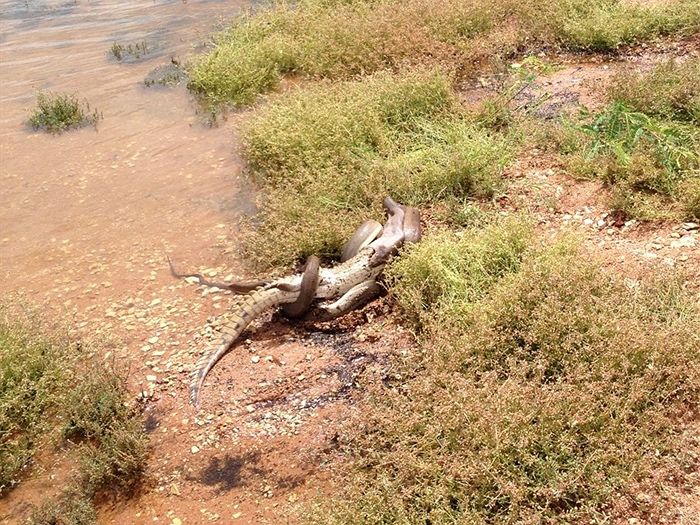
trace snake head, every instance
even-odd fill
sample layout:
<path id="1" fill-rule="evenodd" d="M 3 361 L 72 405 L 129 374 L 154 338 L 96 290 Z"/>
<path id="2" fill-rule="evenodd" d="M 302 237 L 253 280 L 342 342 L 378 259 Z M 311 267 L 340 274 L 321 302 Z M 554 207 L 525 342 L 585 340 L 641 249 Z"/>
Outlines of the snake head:
<path id="1" fill-rule="evenodd" d="M 406 206 L 402 206 L 404 210 L 404 219 L 403 223 L 404 239 L 404 243 L 418 243 L 422 237 L 422 229 L 420 221 L 420 212 L 417 208 Z"/>
<path id="2" fill-rule="evenodd" d="M 405 214 L 403 208 L 390 197 L 387 196 L 384 200 L 384 208 L 388 211 L 389 217 L 379 238 L 368 245 L 374 249 L 374 253 L 370 261 L 371 266 L 379 266 L 386 263 L 388 259 L 394 252 L 400 248 L 404 241 L 403 223 Z"/>

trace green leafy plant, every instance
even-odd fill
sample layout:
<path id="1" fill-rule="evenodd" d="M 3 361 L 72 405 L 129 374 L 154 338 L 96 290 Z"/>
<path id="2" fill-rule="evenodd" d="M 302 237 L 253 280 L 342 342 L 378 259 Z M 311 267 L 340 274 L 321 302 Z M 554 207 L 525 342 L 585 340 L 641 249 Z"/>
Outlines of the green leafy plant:
<path id="1" fill-rule="evenodd" d="M 71 456 L 77 464 L 77 474 L 57 500 L 48 501 L 33 513 L 30 523 L 94 523 L 95 515 L 92 499 L 101 491 L 132 488 L 140 479 L 147 458 L 147 440 L 139 408 L 129 401 L 124 379 L 110 367 L 86 357 L 83 346 L 62 335 L 60 330 L 48 330 L 35 315 L 18 312 L 16 307 L 0 304 L 0 492 L 10 490 L 19 483 L 31 466 L 36 451 L 42 448 L 47 451 L 57 443 L 72 444 Z"/>
<path id="2" fill-rule="evenodd" d="M 42 129 L 51 133 L 60 133 L 69 129 L 90 125 L 96 126 L 102 115 L 96 110 L 91 110 L 88 102 L 79 100 L 75 94 L 40 92 L 37 96 L 37 106 L 33 111 L 29 119 L 30 125 L 35 129 Z"/>
<path id="3" fill-rule="evenodd" d="M 692 123 L 663 119 L 632 110 L 621 102 L 613 102 L 584 125 L 568 124 L 560 148 L 572 173 L 584 177 L 597 177 L 609 184 L 613 191 L 612 206 L 631 216 L 643 219 L 657 219 L 689 215 L 677 203 L 686 199 L 686 191 L 694 186 L 690 181 L 698 177 L 700 166 L 700 129 Z"/>

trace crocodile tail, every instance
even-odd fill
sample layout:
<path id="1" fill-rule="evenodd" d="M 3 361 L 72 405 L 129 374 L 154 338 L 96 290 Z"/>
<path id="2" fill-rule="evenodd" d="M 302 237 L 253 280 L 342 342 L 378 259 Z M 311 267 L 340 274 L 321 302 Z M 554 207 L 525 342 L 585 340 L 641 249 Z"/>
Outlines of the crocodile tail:
<path id="1" fill-rule="evenodd" d="M 247 327 L 254 320 L 270 307 L 280 304 L 285 293 L 275 288 L 254 291 L 244 301 L 230 319 L 221 329 L 221 339 L 217 345 L 212 347 L 203 354 L 194 372 L 190 386 L 190 401 L 196 408 L 199 404 L 199 395 L 205 378 L 219 360 L 228 352 L 235 341 Z"/>

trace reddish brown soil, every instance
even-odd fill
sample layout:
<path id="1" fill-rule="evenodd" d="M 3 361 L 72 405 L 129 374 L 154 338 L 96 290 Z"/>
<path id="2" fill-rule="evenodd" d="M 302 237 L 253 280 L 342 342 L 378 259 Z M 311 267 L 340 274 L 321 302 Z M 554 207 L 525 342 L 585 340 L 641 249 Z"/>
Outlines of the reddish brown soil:
<path id="1" fill-rule="evenodd" d="M 140 2 L 122 4 L 124 11 L 137 10 L 143 33 L 162 35 L 167 51 L 131 65 L 117 63 L 106 54 L 114 38 L 105 28 L 114 10 L 96 12 L 89 5 L 78 5 L 33 27 L 22 17 L 10 18 L 3 53 L 0 184 L 0 269 L 4 299 L 38 305 L 48 315 L 61 319 L 123 369 L 128 367 L 131 392 L 145 406 L 152 451 L 143 485 L 132 500 L 103 501 L 100 521 L 106 523 L 205 523 L 211 520 L 278 523 L 302 497 L 325 487 L 324 457 L 319 457 L 334 431 L 328 421 L 342 418 L 355 376 L 382 346 L 363 343 L 364 313 L 328 334 L 275 321 L 230 353 L 205 384 L 203 409 L 197 412 L 188 404 L 187 385 L 191 368 L 215 334 L 209 320 L 229 310 L 232 298 L 171 278 L 165 258 L 169 254 L 181 268 L 205 270 L 209 276 L 244 278 L 238 256 L 237 229 L 241 216 L 254 210 L 254 193 L 243 177 L 232 126 L 224 121 L 215 129 L 203 124 L 183 86 L 173 89 L 146 89 L 141 83 L 146 73 L 175 54 L 185 55 L 193 42 L 212 31 L 216 5 L 167 4 L 144 11 Z M 105 115 L 97 130 L 86 128 L 56 136 L 31 131 L 24 125 L 37 88 L 78 92 Z M 66 453 L 46 447 L 28 478 L 0 502 L 0 522 L 19 523 L 38 504 L 59 491 L 73 470 Z M 66 21 L 80 38 L 64 43 Z M 385 337 L 378 327 L 375 339 L 394 341 L 396 334 Z M 386 315 L 375 307 L 367 315 Z"/>
<path id="2" fill-rule="evenodd" d="M 100 520 L 105 523 L 283 523 L 296 520 L 299 504 L 332 487 L 328 466 L 343 460 L 335 451 L 334 437 L 360 394 L 358 378 L 380 380 L 387 354 L 411 345 L 411 338 L 393 322 L 388 301 L 380 301 L 329 326 L 296 326 L 280 319 L 265 320 L 217 366 L 205 384 L 200 412 L 188 405 L 187 388 L 191 369 L 215 334 L 219 318 L 231 309 L 234 297 L 171 278 L 164 257 L 170 254 L 182 269 L 199 270 L 215 278 L 245 277 L 238 254 L 237 225 L 241 215 L 254 209 L 235 148 L 235 135 L 227 124 L 211 130 L 200 124 L 183 89 L 147 92 L 136 83 L 154 64 L 134 64 L 130 71 L 115 63 L 101 74 L 115 84 L 106 96 L 96 75 L 82 74 L 78 84 L 62 82 L 60 75 L 48 83 L 55 89 L 78 86 L 106 115 L 97 132 L 87 128 L 55 137 L 23 129 L 25 83 L 17 86 L 17 99 L 5 99 L 6 114 L 1 135 L 0 194 L 0 262 L 4 296 L 38 304 L 50 314 L 69 320 L 81 337 L 98 342 L 107 357 L 130 367 L 130 389 L 145 409 L 152 450 L 143 485 L 131 500 L 103 501 Z M 544 152 L 530 151 L 509 170 L 510 187 L 502 201 L 504 212 L 527 210 L 534 214 L 546 236 L 568 228 L 581 233 L 588 244 L 616 267 L 681 266 L 694 275 L 694 283 L 700 282 L 700 238 L 697 230 L 677 224 L 647 226 L 622 222 L 607 214 L 605 191 L 598 183 L 572 181 Z M 538 82 L 536 90 L 550 90 L 567 105 L 599 103 L 594 92 L 615 68 L 637 62 L 636 50 L 624 62 L 575 64 L 566 56 L 564 68 Z M 57 491 L 72 469 L 66 460 L 57 471 L 47 468 L 57 457 L 52 455 L 1 503 L 0 519 L 16 524 L 47 495 Z M 678 494 L 678 516 L 690 516 L 700 505 L 697 491 Z M 480 93 L 468 93 L 464 100 L 479 99 Z M 637 518 L 630 509 L 629 522 Z"/>

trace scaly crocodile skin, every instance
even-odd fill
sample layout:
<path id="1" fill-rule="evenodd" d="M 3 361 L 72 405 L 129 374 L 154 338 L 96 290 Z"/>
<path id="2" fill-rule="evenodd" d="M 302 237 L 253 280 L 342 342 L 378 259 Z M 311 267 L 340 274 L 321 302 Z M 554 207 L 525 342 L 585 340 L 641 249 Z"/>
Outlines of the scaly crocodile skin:
<path id="1" fill-rule="evenodd" d="M 266 310 L 283 304 L 295 302 L 299 296 L 303 274 L 296 274 L 273 282 L 247 296 L 244 301 L 221 330 L 222 337 L 219 343 L 205 351 L 194 373 L 190 388 L 190 399 L 195 406 L 199 406 L 199 397 L 203 382 L 210 371 L 247 327 Z M 373 281 L 383 270 L 384 265 L 371 268 L 368 262 L 374 251 L 367 246 L 351 259 L 333 268 L 320 268 L 319 273 L 319 282 L 315 297 L 322 299 L 333 298 L 344 294 L 359 284 L 369 280 Z"/>
<path id="2" fill-rule="evenodd" d="M 284 291 L 275 288 L 256 290 L 248 296 L 240 307 L 220 330 L 222 336 L 219 343 L 204 353 L 198 364 L 190 386 L 190 400 L 196 407 L 199 403 L 199 394 L 203 383 L 207 375 L 245 329 L 268 308 L 288 302 L 294 302 L 300 293 Z"/>
<path id="3" fill-rule="evenodd" d="M 314 298 L 330 300 L 340 297 L 336 301 L 318 306 L 314 312 L 317 318 L 331 318 L 342 314 L 379 293 L 381 289 L 376 280 L 383 270 L 388 258 L 399 249 L 403 242 L 419 242 L 421 235 L 419 211 L 399 205 L 387 197 L 384 204 L 390 216 L 382 231 L 382 235 L 365 247 L 363 242 L 356 244 L 358 251 L 352 258 L 332 268 L 319 268 L 318 273 L 318 285 Z M 310 275 L 316 276 L 314 268 L 304 281 L 304 274 L 297 274 L 267 283 L 250 294 L 222 330 L 223 335 L 220 343 L 204 353 L 194 374 L 190 390 L 191 401 L 197 407 L 199 403 L 199 394 L 206 376 L 251 322 L 269 308 L 296 302 L 300 296 L 303 282 L 309 281 Z M 307 294 L 309 285 L 304 286 Z"/>

